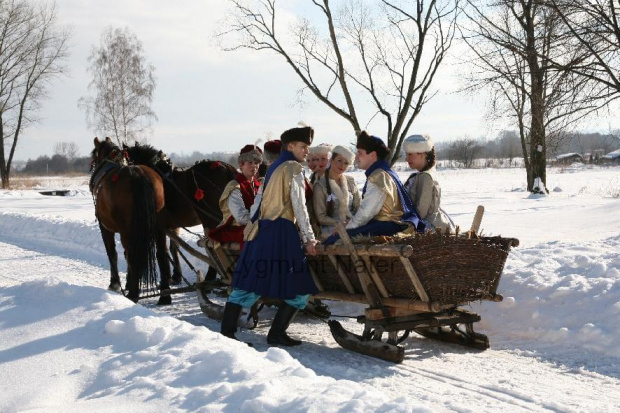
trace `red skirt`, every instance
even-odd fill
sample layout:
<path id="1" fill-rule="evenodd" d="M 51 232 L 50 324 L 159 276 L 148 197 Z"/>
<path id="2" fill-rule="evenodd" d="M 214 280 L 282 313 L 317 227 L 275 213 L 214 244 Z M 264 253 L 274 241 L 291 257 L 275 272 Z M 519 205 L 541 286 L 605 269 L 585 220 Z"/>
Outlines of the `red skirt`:
<path id="1" fill-rule="evenodd" d="M 209 238 L 215 241 L 222 243 L 226 243 L 235 242 L 241 244 L 241 247 L 243 247 L 243 234 L 245 226 L 235 226 L 228 222 L 227 223 L 219 227 L 214 228 L 209 230 Z"/>

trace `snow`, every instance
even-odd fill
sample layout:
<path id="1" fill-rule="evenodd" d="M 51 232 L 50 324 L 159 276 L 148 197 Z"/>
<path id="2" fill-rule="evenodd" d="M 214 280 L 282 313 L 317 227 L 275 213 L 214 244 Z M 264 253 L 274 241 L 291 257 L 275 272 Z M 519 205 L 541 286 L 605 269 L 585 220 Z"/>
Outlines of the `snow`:
<path id="1" fill-rule="evenodd" d="M 620 149 L 618 149 L 604 155 L 603 158 L 611 159 L 615 159 L 619 157 L 620 157 Z"/>
<path id="2" fill-rule="evenodd" d="M 39 411 L 43 412 L 122 411 L 151 412 L 279 411 L 398 412 L 584 411 L 609 412 L 620 410 L 620 193 L 620 169 L 577 166 L 547 171 L 548 195 L 530 195 L 525 189 L 525 173 L 522 169 L 438 170 L 443 192 L 442 205 L 459 226 L 468 227 L 478 204 L 484 205 L 483 233 L 518 238 L 521 245 L 511 251 L 499 288 L 504 302 L 472 303 L 469 309 L 482 315 L 475 329 L 489 336 L 492 348 L 481 353 L 414 335 L 405 341 L 406 361 L 398 365 L 352 353 L 337 346 L 324 322 L 300 314 L 290 327 L 291 335 L 304 340 L 304 345 L 288 349 L 268 347 L 265 340 L 274 309 L 263 309 L 257 330 L 242 329 L 238 337 L 255 345 L 254 349 L 219 335 L 219 323 L 203 316 L 193 293 L 173 296 L 173 307 L 156 307 L 154 298 L 137 305 L 106 289 L 109 278 L 108 266 L 85 179 L 45 180 L 39 189 L 71 189 L 70 196 L 43 196 L 36 190 L 0 191 L 0 412 Z M 364 307 L 352 303 L 329 302 L 333 315 L 359 315 Z M 348 330 L 361 333 L 361 326 L 352 319 L 339 318 Z M 353 174 L 360 185 L 365 176 L 359 171 Z M 186 232 L 182 237 L 194 243 L 194 236 Z M 192 272 L 186 265 L 185 276 L 192 280 Z M 201 262 L 191 259 L 193 266 L 204 267 Z"/>
<path id="3" fill-rule="evenodd" d="M 581 157 L 581 154 L 576 153 L 572 152 L 572 153 L 561 154 L 556 156 L 556 159 L 559 160 L 575 156 Z"/>

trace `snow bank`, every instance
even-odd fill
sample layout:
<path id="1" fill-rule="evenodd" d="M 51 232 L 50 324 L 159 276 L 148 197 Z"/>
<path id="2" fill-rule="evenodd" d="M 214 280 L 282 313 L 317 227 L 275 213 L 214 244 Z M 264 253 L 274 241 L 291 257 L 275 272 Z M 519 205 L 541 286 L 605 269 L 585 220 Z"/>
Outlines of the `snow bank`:
<path id="1" fill-rule="evenodd" d="M 591 366 L 605 364 L 600 357 L 608 356 L 620 361 L 620 348 L 617 344 L 620 338 L 620 240 L 619 236 L 604 240 L 577 244 L 557 242 L 546 243 L 533 248 L 516 249 L 512 251 L 498 289 L 505 297 L 504 301 L 495 306 L 484 304 L 473 306 L 482 315 L 481 329 L 489 330 L 493 348 L 520 349 L 534 351 L 539 355 L 552 353 L 564 360 L 579 353 L 582 364 Z M 615 363 L 609 359 L 611 367 Z"/>
<path id="2" fill-rule="evenodd" d="M 192 411 L 267 411 L 304 412 L 318 408 L 322 411 L 358 411 L 411 412 L 414 407 L 387 398 L 380 390 L 348 380 L 340 380 L 316 375 L 313 370 L 303 366 L 286 351 L 279 348 L 270 348 L 262 353 L 249 348 L 243 343 L 233 341 L 205 328 L 196 327 L 168 316 L 155 313 L 120 296 L 97 288 L 72 285 L 49 278 L 0 290 L 0 327 L 4 333 L 0 345 L 0 360 L 3 364 L 4 377 L 18 377 L 21 383 L 12 383 L 12 394 L 0 397 L 0 411 L 8 412 L 29 409 L 48 411 L 90 411 L 104 408 L 100 401 L 106 400 L 107 411 L 111 408 L 110 400 L 137 405 L 148 402 L 149 411 L 168 411 L 173 405 Z M 23 363 L 13 363 L 26 357 L 29 365 L 54 366 L 49 370 L 32 369 L 26 376 L 15 368 L 23 369 Z M 98 360 L 84 358 L 85 353 L 97 353 Z M 419 402 L 420 409 L 414 411 L 429 411 Z M 77 404 L 71 403 L 77 398 L 83 400 Z M 50 395 L 46 389 L 55 389 Z"/>

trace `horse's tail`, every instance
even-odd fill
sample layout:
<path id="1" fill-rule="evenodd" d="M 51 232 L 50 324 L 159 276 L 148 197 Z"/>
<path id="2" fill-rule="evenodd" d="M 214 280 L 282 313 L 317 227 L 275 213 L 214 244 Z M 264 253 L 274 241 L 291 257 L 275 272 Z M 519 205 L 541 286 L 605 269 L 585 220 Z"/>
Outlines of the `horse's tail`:
<path id="1" fill-rule="evenodd" d="M 151 288 L 157 284 L 156 253 L 157 219 L 155 192 L 152 182 L 142 169 L 136 166 L 128 167 L 131 178 L 133 199 L 130 231 L 130 242 L 128 254 L 128 263 L 131 269 L 131 277 L 135 276 L 144 287 Z"/>

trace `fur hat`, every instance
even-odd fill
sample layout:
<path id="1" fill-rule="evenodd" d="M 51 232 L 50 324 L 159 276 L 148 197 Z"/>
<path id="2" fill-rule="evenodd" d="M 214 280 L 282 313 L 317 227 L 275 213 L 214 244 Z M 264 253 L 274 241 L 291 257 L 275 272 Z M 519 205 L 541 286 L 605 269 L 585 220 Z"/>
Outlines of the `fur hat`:
<path id="1" fill-rule="evenodd" d="M 282 144 L 280 140 L 268 140 L 264 145 L 264 157 L 266 161 L 274 162 L 280 155 L 281 149 Z"/>
<path id="2" fill-rule="evenodd" d="M 389 154 L 389 150 L 383 141 L 379 138 L 375 136 L 370 136 L 366 131 L 362 131 L 357 139 L 356 148 L 363 149 L 368 153 L 376 151 L 378 159 L 383 159 Z"/>
<path id="3" fill-rule="evenodd" d="M 282 146 L 286 147 L 287 143 L 296 142 L 302 142 L 311 145 L 314 135 L 314 131 L 312 127 L 307 126 L 305 127 L 298 127 L 290 129 L 281 134 L 281 140 Z"/>
<path id="4" fill-rule="evenodd" d="M 349 164 L 352 164 L 355 158 L 355 155 L 349 148 L 339 145 L 332 149 L 332 158 L 334 157 L 334 153 L 340 155 L 349 161 Z"/>
<path id="5" fill-rule="evenodd" d="M 309 148 L 309 154 L 314 155 L 328 155 L 328 158 L 331 151 L 332 153 L 333 146 L 326 143 L 321 143 L 320 145 L 314 146 Z"/>
<path id="6" fill-rule="evenodd" d="M 238 163 L 240 164 L 246 161 L 262 163 L 262 150 L 256 145 L 251 144 L 249 145 L 245 145 L 241 150 L 238 159 Z"/>
<path id="7" fill-rule="evenodd" d="M 434 145 L 432 138 L 428 135 L 411 135 L 404 140 L 403 144 L 403 148 L 406 153 L 423 153 L 430 152 Z"/>

